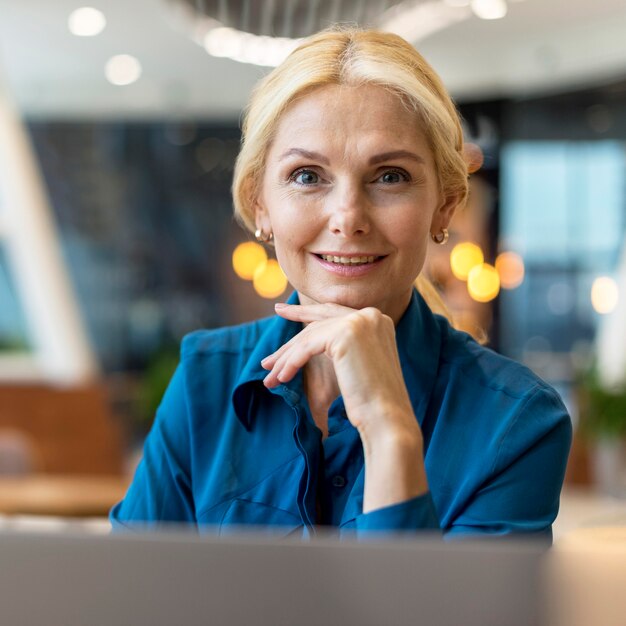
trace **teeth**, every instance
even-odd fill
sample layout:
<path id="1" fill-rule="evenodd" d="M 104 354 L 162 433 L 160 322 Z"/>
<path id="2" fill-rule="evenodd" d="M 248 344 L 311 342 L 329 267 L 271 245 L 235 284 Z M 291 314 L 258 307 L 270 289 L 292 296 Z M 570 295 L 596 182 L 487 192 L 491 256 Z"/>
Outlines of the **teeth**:
<path id="1" fill-rule="evenodd" d="M 346 257 L 341 257 L 329 255 L 320 255 L 325 261 L 339 264 L 348 265 L 356 265 L 370 263 L 374 262 L 376 256 Z"/>

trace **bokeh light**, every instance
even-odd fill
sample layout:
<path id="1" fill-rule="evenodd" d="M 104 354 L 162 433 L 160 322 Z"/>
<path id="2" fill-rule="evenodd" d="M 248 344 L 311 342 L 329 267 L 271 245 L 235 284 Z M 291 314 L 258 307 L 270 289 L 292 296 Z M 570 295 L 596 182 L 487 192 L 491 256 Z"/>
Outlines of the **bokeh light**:
<path id="1" fill-rule="evenodd" d="M 288 281 L 279 264 L 275 259 L 270 259 L 258 267 L 254 274 L 253 281 L 254 290 L 261 296 L 270 299 L 276 298 L 283 294 L 287 287 Z"/>
<path id="2" fill-rule="evenodd" d="M 472 174 L 478 171 L 482 166 L 484 162 L 484 155 L 480 146 L 474 143 L 465 143 L 463 147 L 463 155 L 468 167 L 468 173 Z"/>
<path id="3" fill-rule="evenodd" d="M 499 275 L 495 267 L 486 263 L 482 263 L 473 267 L 469 273 L 467 281 L 468 292 L 473 299 L 478 302 L 488 302 L 494 299 L 498 295 L 500 288 L 500 280 Z"/>
<path id="4" fill-rule="evenodd" d="M 198 163 L 205 172 L 210 172 L 219 167 L 224 158 L 226 151 L 225 142 L 215 137 L 210 137 L 203 140 L 196 148 L 195 155 Z"/>
<path id="5" fill-rule="evenodd" d="M 591 300 L 593 308 L 597 313 L 604 314 L 611 313 L 615 308 L 619 298 L 619 290 L 615 281 L 609 277 L 603 276 L 595 279 L 592 285 L 591 294 Z"/>
<path id="6" fill-rule="evenodd" d="M 177 146 L 186 146 L 192 143 L 196 139 L 198 132 L 197 125 L 192 122 L 187 122 L 185 123 L 178 123 L 167 125 L 164 130 L 165 139 L 171 144 Z"/>
<path id="7" fill-rule="evenodd" d="M 245 280 L 252 280 L 258 268 L 267 261 L 267 255 L 264 248 L 260 244 L 253 242 L 245 242 L 238 245 L 235 249 L 232 256 L 232 263 L 235 273 L 241 278 Z"/>
<path id="8" fill-rule="evenodd" d="M 141 75 L 142 71 L 141 65 L 135 57 L 126 54 L 122 54 L 111 57 L 105 67 L 105 75 L 108 81 L 113 84 L 119 86 L 123 86 L 128 85 L 137 81 Z"/>
<path id="9" fill-rule="evenodd" d="M 487 20 L 501 19 L 506 16 L 508 9 L 505 0 L 471 0 L 470 6 L 477 17 Z"/>
<path id="10" fill-rule="evenodd" d="M 484 262 L 484 256 L 480 247 L 474 243 L 468 242 L 464 242 L 456 245 L 452 250 L 450 256 L 450 263 L 452 272 L 456 278 L 463 280 L 467 280 L 470 270 L 474 267 Z"/>
<path id="11" fill-rule="evenodd" d="M 515 289 L 523 282 L 525 271 L 523 260 L 521 256 L 513 252 L 503 252 L 496 257 L 495 266 L 500 278 L 501 287 L 507 289 Z"/>
<path id="12" fill-rule="evenodd" d="M 92 7 L 83 7 L 73 11 L 68 18 L 68 27 L 71 33 L 76 36 L 85 37 L 95 36 L 101 33 L 104 29 L 106 25 L 106 18 L 102 12 Z"/>
<path id="13" fill-rule="evenodd" d="M 567 315 L 574 309 L 575 303 L 575 293 L 571 285 L 564 281 L 559 281 L 552 284 L 549 288 L 546 295 L 548 307 L 551 313 L 555 315 Z"/>

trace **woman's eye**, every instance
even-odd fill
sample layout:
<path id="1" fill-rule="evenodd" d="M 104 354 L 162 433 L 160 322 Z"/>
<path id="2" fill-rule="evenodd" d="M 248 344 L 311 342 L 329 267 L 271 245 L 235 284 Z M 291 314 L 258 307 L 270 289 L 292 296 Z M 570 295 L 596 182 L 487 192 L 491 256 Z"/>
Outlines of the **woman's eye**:
<path id="1" fill-rule="evenodd" d="M 384 173 L 379 179 L 382 182 L 386 184 L 392 184 L 407 181 L 408 179 L 407 175 L 400 171 L 392 170 Z"/>
<path id="2" fill-rule="evenodd" d="M 310 170 L 299 170 L 292 175 L 292 180 L 298 184 L 303 185 L 311 185 L 315 184 L 319 182 L 319 176 L 314 171 Z"/>

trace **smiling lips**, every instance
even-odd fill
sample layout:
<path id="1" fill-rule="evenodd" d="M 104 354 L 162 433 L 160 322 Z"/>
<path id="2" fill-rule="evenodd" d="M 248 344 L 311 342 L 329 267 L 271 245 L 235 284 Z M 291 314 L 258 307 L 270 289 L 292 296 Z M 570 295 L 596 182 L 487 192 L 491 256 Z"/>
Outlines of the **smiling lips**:
<path id="1" fill-rule="evenodd" d="M 372 263 L 380 257 L 377 255 L 352 255 L 348 256 L 327 254 L 319 254 L 318 256 L 325 261 L 345 265 L 360 265 L 368 263 Z"/>
<path id="2" fill-rule="evenodd" d="M 316 253 L 314 255 L 325 269 L 341 276 L 352 277 L 360 276 L 368 272 L 378 266 L 379 262 L 386 257 L 382 255 L 360 254 L 338 254 Z"/>

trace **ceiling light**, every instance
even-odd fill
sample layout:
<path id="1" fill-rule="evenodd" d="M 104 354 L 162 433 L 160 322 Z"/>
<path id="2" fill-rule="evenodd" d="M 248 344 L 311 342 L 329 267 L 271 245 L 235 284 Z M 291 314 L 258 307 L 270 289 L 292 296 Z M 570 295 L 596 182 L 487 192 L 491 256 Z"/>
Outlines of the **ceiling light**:
<path id="1" fill-rule="evenodd" d="M 271 9 L 263 10 L 263 23 L 259 23 L 259 16 L 252 20 L 244 8 L 252 3 L 248 0 L 242 0 L 243 8 L 240 14 L 235 10 L 227 12 L 214 11 L 215 3 L 201 3 L 194 0 L 172 0 L 176 19 L 188 31 L 195 42 L 202 46 L 211 56 L 228 58 L 240 62 L 266 66 L 277 66 L 303 41 L 302 37 L 313 33 L 332 22 L 366 23 L 381 30 L 394 32 L 413 43 L 449 26 L 472 16 L 468 0 L 448 0 L 456 6 L 437 0 L 409 0 L 391 3 L 387 0 L 381 3 L 358 1 L 364 12 L 359 19 L 340 18 L 344 9 L 349 13 L 348 7 L 353 6 L 339 0 L 325 1 L 309 11 L 306 23 L 296 16 L 291 16 L 289 8 L 296 4 L 297 0 L 276 0 L 276 8 L 272 2 Z M 333 12 L 340 11 L 331 21 L 322 15 L 329 6 L 334 7 Z M 283 16 L 278 3 L 283 1 L 288 10 Z M 279 37 L 267 36 L 271 32 L 283 35 Z M 390 8 L 381 13 L 381 8 L 390 4 Z M 280 24 L 276 26 L 274 18 L 279 19 Z M 238 2 L 234 1 L 233 6 L 239 6 Z"/>
<path id="2" fill-rule="evenodd" d="M 444 0 L 444 3 L 452 7 L 465 7 L 470 5 L 471 0 Z"/>
<path id="3" fill-rule="evenodd" d="M 83 37 L 96 36 L 102 32 L 106 25 L 106 18 L 102 12 L 92 7 L 82 7 L 72 12 L 68 19 L 68 27 L 71 33 L 77 36 Z"/>
<path id="4" fill-rule="evenodd" d="M 105 74 L 108 81 L 113 84 L 121 86 L 133 83 L 140 77 L 142 70 L 140 63 L 135 57 L 125 54 L 113 56 L 106 64 L 105 69 Z"/>
<path id="5" fill-rule="evenodd" d="M 479 18 L 487 20 L 502 19 L 507 13 L 508 8 L 505 0 L 471 0 L 471 7 L 473 11 Z"/>
<path id="6" fill-rule="evenodd" d="M 208 31 L 205 36 L 203 42 L 205 50 L 213 56 L 229 58 L 240 62 L 249 63 L 265 66 L 277 66 L 298 46 L 301 40 L 276 37 L 260 36 L 225 27 L 217 27 Z"/>
<path id="7" fill-rule="evenodd" d="M 471 16 L 471 12 L 467 7 L 469 1 L 463 6 L 456 0 L 452 0 L 457 3 L 453 6 L 450 2 L 427 1 L 417 3 L 411 2 L 403 2 L 388 9 L 376 23 L 376 27 L 382 30 L 393 32 L 414 43 L 467 18 Z"/>

